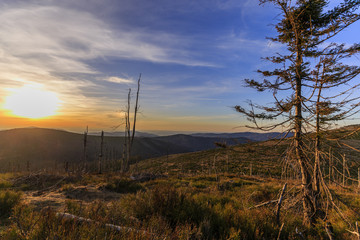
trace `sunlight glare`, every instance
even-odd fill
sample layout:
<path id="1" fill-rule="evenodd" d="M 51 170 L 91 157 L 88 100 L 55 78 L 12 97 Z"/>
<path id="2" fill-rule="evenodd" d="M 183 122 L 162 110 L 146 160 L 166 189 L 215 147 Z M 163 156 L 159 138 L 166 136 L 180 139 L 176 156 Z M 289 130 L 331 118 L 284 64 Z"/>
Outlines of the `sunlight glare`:
<path id="1" fill-rule="evenodd" d="M 34 119 L 47 117 L 50 116 L 55 115 L 57 110 L 59 106 L 59 100 L 56 93 L 49 91 L 45 90 L 41 87 L 34 86 L 30 85 L 26 85 L 21 88 L 17 89 L 12 89 L 12 93 L 6 97 L 5 101 L 4 108 L 9 110 L 13 113 L 11 114 L 21 117 Z"/>

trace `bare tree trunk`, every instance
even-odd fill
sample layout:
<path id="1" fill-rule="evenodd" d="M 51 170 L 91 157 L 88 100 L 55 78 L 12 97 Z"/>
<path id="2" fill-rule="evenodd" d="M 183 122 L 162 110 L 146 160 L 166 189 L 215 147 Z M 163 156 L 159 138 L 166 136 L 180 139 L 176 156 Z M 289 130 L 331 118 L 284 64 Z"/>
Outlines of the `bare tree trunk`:
<path id="1" fill-rule="evenodd" d="M 129 169 L 130 160 L 131 148 L 131 135 L 130 128 L 131 130 L 130 121 L 130 107 L 131 93 L 131 89 L 129 89 L 128 96 L 128 101 L 127 112 L 126 125 L 127 135 L 125 141 L 127 141 L 126 156 L 126 161 L 124 170 L 126 173 Z"/>
<path id="2" fill-rule="evenodd" d="M 304 219 L 304 223 L 309 225 L 314 223 L 313 215 L 314 211 L 314 208 L 312 203 L 313 193 L 312 184 L 312 180 L 309 169 L 306 165 L 305 158 L 302 151 L 302 140 L 300 134 L 295 133 L 295 143 L 296 149 L 295 151 L 297 160 L 298 160 L 300 166 L 301 176 L 302 189 L 303 197 L 303 205 Z"/>
<path id="3" fill-rule="evenodd" d="M 134 136 L 135 138 L 136 123 L 138 108 L 139 108 L 138 103 L 140 87 L 141 74 L 140 74 L 137 84 L 137 90 L 135 106 L 134 115 L 133 123 L 133 127 L 131 139 L 131 145 L 133 144 Z"/>
<path id="4" fill-rule="evenodd" d="M 139 107 L 139 95 L 140 87 L 141 73 L 138 80 L 136 99 L 134 113 L 132 132 L 131 131 L 130 113 L 131 103 L 131 89 L 129 89 L 127 103 L 127 107 L 125 115 L 125 127 L 124 146 L 123 161 L 122 168 L 122 172 L 126 172 L 129 171 L 130 165 L 131 151 L 134 140 L 136 129 L 136 125 L 137 115 Z"/>
<path id="5" fill-rule="evenodd" d="M 317 98 L 316 107 L 316 128 L 315 147 L 315 156 L 313 173 L 314 189 L 316 195 L 320 192 L 320 181 L 319 177 L 320 171 L 320 100 L 322 89 L 323 84 L 320 84 Z"/>
<path id="6" fill-rule="evenodd" d="M 346 156 L 344 153 L 343 158 L 343 167 L 342 171 L 343 169 L 342 178 L 342 184 L 344 188 L 346 184 L 345 180 L 345 176 L 346 172 L 345 173 L 346 167 Z"/>
<path id="7" fill-rule="evenodd" d="M 302 111 L 302 76 L 301 78 L 302 58 L 301 47 L 299 42 L 296 42 L 297 47 L 296 70 L 296 74 L 295 85 L 296 89 L 295 96 L 295 115 L 294 130 L 295 134 L 294 138 L 295 144 L 295 156 L 299 164 L 301 173 L 301 178 L 303 198 L 303 203 L 304 223 L 310 225 L 314 223 L 314 218 L 313 220 L 314 212 L 314 208 L 312 203 L 313 197 L 312 179 L 311 176 L 310 171 L 306 163 L 306 158 L 303 151 L 304 146 L 302 135 L 302 126 L 303 122 Z M 297 41 L 300 40 L 296 38 Z"/>
<path id="8" fill-rule="evenodd" d="M 140 86 L 141 74 L 140 74 L 138 79 L 137 86 L 137 90 L 135 106 L 134 113 L 133 123 L 133 127 L 131 139 L 131 145 L 132 147 L 133 143 L 136 131 L 136 125 L 137 115 L 139 107 L 139 102 L 138 104 L 139 96 Z M 137 162 L 138 162 L 136 158 L 136 172 L 137 170 Z"/>
<path id="9" fill-rule="evenodd" d="M 104 131 L 102 131 L 101 134 L 100 152 L 99 157 L 99 166 L 98 173 L 101 174 L 102 172 L 102 163 L 103 153 L 104 137 Z"/>
<path id="10" fill-rule="evenodd" d="M 86 169 L 87 157 L 87 143 L 88 131 L 88 127 L 87 125 L 86 130 L 84 133 L 83 146 L 83 171 L 87 171 L 86 170 L 85 167 Z"/>
<path id="11" fill-rule="evenodd" d="M 360 168 L 358 168 L 358 194 L 360 191 Z"/>
<path id="12" fill-rule="evenodd" d="M 125 124 L 124 139 L 123 150 L 121 166 L 121 172 L 125 172 L 124 168 L 125 170 L 126 157 L 127 141 L 127 116 L 125 112 L 125 118 L 124 116 Z"/>
<path id="13" fill-rule="evenodd" d="M 325 229 L 327 234 L 329 238 L 329 240 L 333 240 L 335 239 L 333 231 L 333 227 L 332 227 L 331 223 L 327 222 L 325 226 Z"/>
<path id="14" fill-rule="evenodd" d="M 276 216 L 277 224 L 280 225 L 280 214 L 281 206 L 285 192 L 286 191 L 287 183 L 284 184 L 284 185 L 278 201 L 277 206 L 277 211 Z"/>
<path id="15" fill-rule="evenodd" d="M 320 117 L 321 117 L 320 113 L 321 109 L 320 110 L 321 96 L 323 87 L 323 83 L 321 82 L 318 87 L 319 88 L 318 93 L 316 104 L 315 117 L 316 115 L 316 124 L 315 128 L 316 132 L 315 141 L 315 155 L 313 173 L 313 182 L 314 186 L 313 197 L 313 203 L 315 210 L 313 219 L 314 217 L 315 221 L 316 219 L 321 217 L 322 218 L 324 217 L 324 213 L 322 209 L 321 196 L 321 185 L 320 187 L 322 175 L 321 168 L 321 157 L 320 155 L 321 151 L 321 147 L 320 142 L 321 144 L 320 133 L 321 129 L 320 128 Z"/>
<path id="16" fill-rule="evenodd" d="M 330 147 L 329 154 L 329 186 L 331 184 L 332 170 L 332 160 L 331 149 Z"/>

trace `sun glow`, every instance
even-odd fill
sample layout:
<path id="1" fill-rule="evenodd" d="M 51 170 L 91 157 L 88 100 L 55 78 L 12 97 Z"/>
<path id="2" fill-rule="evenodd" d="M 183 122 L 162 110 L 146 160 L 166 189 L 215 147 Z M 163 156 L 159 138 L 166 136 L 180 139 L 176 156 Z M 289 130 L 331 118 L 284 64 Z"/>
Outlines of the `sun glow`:
<path id="1" fill-rule="evenodd" d="M 26 85 L 21 88 L 15 89 L 11 89 L 11 94 L 6 97 L 5 101 L 4 108 L 11 111 L 13 115 L 21 117 L 35 119 L 47 117 L 54 115 L 58 109 L 60 101 L 55 93 L 50 91 L 44 90 L 43 87 L 36 86 L 30 85 Z"/>

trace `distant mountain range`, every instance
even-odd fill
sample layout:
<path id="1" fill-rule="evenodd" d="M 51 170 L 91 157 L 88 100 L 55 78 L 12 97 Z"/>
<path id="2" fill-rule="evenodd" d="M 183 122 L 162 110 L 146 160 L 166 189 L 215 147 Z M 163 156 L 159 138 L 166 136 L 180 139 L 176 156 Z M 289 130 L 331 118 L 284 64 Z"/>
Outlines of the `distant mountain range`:
<path id="1" fill-rule="evenodd" d="M 226 133 L 196 133 L 182 134 L 177 133 L 163 136 L 164 135 L 159 135 L 151 133 L 143 132 L 136 131 L 136 137 L 140 137 L 142 138 L 147 137 L 149 138 L 164 137 L 168 139 L 173 136 L 184 135 L 188 136 L 208 138 L 227 139 L 240 139 L 245 138 L 252 141 L 264 141 L 272 139 L 279 139 L 285 136 L 285 134 L 284 133 L 274 132 L 262 133 L 248 132 Z M 124 132 L 120 132 L 118 131 L 116 132 L 104 132 L 104 136 L 121 137 L 125 136 Z M 102 132 L 90 132 L 89 135 L 100 136 Z M 294 134 L 290 133 L 287 137 L 290 137 Z"/>
<path id="2" fill-rule="evenodd" d="M 104 136 L 115 137 L 124 137 L 125 135 L 125 133 L 123 132 L 118 131 L 114 132 L 104 132 Z M 158 137 L 160 136 L 155 134 L 149 133 L 136 131 L 136 137 Z M 89 132 L 89 135 L 97 136 L 101 136 L 101 132 Z"/>
<path id="3" fill-rule="evenodd" d="M 78 162 L 84 160 L 84 135 L 60 130 L 36 128 L 24 128 L 20 129 L 16 129 L 0 131 L 0 169 L 6 169 L 16 166 L 22 166 L 22 169 L 28 161 L 31 166 L 37 168 L 50 167 L 67 162 Z M 132 151 L 134 157 L 141 159 L 179 153 L 199 151 L 210 149 L 216 147 L 215 143 L 219 142 L 231 145 L 244 143 L 252 141 L 259 141 L 281 136 L 279 133 L 264 134 L 256 133 L 236 133 L 230 134 L 226 133 L 222 134 L 202 133 L 189 135 L 183 134 L 179 134 L 168 136 L 157 136 L 153 134 L 141 133 L 137 132 Z M 119 133 L 105 133 L 104 144 L 104 159 L 120 159 L 122 155 L 123 149 L 124 138 L 116 135 L 121 133 Z M 93 133 L 87 138 L 86 159 L 89 161 L 97 160 L 100 152 L 100 133 Z"/>

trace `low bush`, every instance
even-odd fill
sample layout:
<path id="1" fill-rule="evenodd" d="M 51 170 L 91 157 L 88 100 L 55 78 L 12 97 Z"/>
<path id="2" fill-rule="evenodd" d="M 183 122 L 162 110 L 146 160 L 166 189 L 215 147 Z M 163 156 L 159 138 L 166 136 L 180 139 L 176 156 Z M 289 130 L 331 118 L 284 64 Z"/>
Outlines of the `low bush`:
<path id="1" fill-rule="evenodd" d="M 226 231 L 227 229 L 225 221 L 219 215 L 203 202 L 196 201 L 193 197 L 170 186 L 166 187 L 156 187 L 153 189 L 146 192 L 140 192 L 135 195 L 126 197 L 120 201 L 122 208 L 127 210 L 128 214 L 137 218 L 141 221 L 147 222 L 155 216 L 162 219 L 174 230 L 178 227 L 187 225 L 199 230 L 202 238 L 209 239 L 219 239 L 223 236 L 227 235 Z"/>
<path id="2" fill-rule="evenodd" d="M 11 188 L 12 187 L 12 183 L 8 181 L 4 180 L 3 180 L 1 181 L 0 182 L 0 189 L 4 189 Z"/>
<path id="3" fill-rule="evenodd" d="M 143 186 L 140 184 L 130 179 L 125 178 L 121 178 L 119 179 L 115 179 L 111 180 L 111 182 L 105 185 L 105 189 L 119 193 L 135 193 L 138 191 L 143 189 Z"/>
<path id="4" fill-rule="evenodd" d="M 17 192 L 6 190 L 8 191 L 0 191 L 0 219 L 8 218 L 10 215 L 14 206 L 20 202 L 21 194 Z"/>
<path id="5" fill-rule="evenodd" d="M 81 218 L 73 219 L 65 218 L 58 214 L 50 208 L 46 208 L 39 212 L 26 205 L 19 205 L 15 207 L 12 217 L 13 223 L 0 235 L 0 239 L 13 240 L 18 240 L 27 239 L 31 240 L 46 239 L 82 240 L 91 239 L 106 239 L 110 240 L 133 239 L 150 239 L 143 232 L 137 231 L 119 231 L 106 225 L 107 221 L 96 221 L 80 219 Z"/>

